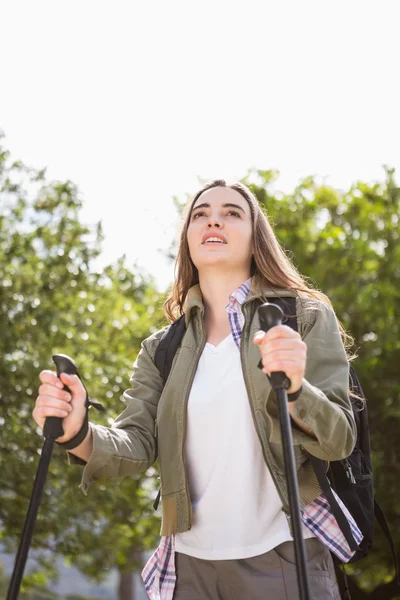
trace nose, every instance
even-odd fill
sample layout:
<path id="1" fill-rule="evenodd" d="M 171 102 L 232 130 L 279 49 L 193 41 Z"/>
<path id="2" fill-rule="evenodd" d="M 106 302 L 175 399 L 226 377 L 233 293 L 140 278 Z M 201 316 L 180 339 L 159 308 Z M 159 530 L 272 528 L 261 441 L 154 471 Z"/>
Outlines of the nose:
<path id="1" fill-rule="evenodd" d="M 219 221 L 217 217 L 210 217 L 210 219 L 207 225 L 208 228 L 217 227 L 217 228 L 221 228 L 222 226 L 222 224 L 220 220 Z"/>

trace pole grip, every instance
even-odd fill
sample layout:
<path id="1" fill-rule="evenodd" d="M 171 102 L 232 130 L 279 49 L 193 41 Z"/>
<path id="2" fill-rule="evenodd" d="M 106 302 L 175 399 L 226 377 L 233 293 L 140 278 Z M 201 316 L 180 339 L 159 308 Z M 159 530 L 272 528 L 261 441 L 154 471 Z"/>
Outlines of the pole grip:
<path id="1" fill-rule="evenodd" d="M 265 333 L 275 326 L 282 324 L 283 314 L 282 310 L 278 305 L 267 302 L 258 307 L 258 314 L 261 328 Z M 271 385 L 274 390 L 281 389 L 289 389 L 291 384 L 290 380 L 285 373 L 281 371 L 272 372 L 269 378 Z"/>
<path id="2" fill-rule="evenodd" d="M 57 375 L 59 378 L 62 372 L 71 375 L 78 374 L 78 369 L 76 364 L 72 358 L 64 354 L 57 354 L 52 356 L 52 359 L 56 366 Z M 49 437 L 54 440 L 62 436 L 64 433 L 62 425 L 62 418 L 58 417 L 47 417 L 44 424 L 43 433 L 45 438 Z M 64 389 L 70 393 L 68 386 L 64 385 Z"/>

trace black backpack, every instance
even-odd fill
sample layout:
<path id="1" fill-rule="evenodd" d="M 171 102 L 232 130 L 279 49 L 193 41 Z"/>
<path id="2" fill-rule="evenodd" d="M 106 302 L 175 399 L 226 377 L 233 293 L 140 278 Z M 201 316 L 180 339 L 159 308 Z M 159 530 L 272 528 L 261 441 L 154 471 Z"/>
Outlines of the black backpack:
<path id="1" fill-rule="evenodd" d="M 357 430 L 357 439 L 355 447 L 350 456 L 343 460 L 331 462 L 327 473 L 323 461 L 309 454 L 309 456 L 319 484 L 329 503 L 332 511 L 350 547 L 355 553 L 349 562 L 355 562 L 365 557 L 372 546 L 374 535 L 374 522 L 376 518 L 390 544 L 395 566 L 397 583 L 400 585 L 399 569 L 393 541 L 387 522 L 381 509 L 374 497 L 371 451 L 367 407 L 364 393 L 354 369 L 350 365 L 349 378 L 350 390 L 364 400 L 359 400 L 350 396 Z M 164 381 L 167 380 L 175 353 L 180 344 L 185 332 L 185 319 L 184 314 L 167 328 L 158 345 L 155 356 L 155 363 Z M 269 302 L 279 305 L 284 314 L 283 323 L 297 331 L 296 298 L 275 298 L 268 298 Z M 357 544 L 352 534 L 348 521 L 332 493 L 332 487 L 341 499 L 355 520 L 363 535 L 361 543 Z M 346 597 L 350 597 L 346 580 Z"/>

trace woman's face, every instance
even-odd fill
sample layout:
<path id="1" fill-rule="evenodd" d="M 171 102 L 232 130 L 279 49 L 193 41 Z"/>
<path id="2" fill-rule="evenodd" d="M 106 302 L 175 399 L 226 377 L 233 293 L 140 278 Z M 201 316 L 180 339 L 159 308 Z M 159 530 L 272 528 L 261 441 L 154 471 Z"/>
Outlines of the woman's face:
<path id="1" fill-rule="evenodd" d="M 198 270 L 212 266 L 222 266 L 228 270 L 243 269 L 250 275 L 250 268 L 252 252 L 252 226 L 250 208 L 245 198 L 238 192 L 230 188 L 220 187 L 215 187 L 204 192 L 196 201 L 191 213 L 187 233 L 187 237 L 191 259 Z"/>

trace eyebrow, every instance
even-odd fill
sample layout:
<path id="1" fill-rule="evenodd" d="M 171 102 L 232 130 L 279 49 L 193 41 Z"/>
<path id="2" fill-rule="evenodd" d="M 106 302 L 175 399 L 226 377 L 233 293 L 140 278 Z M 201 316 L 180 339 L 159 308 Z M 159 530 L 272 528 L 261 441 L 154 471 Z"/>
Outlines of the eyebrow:
<path id="1" fill-rule="evenodd" d="M 222 205 L 223 208 L 230 207 L 236 208 L 240 210 L 245 214 L 245 210 L 239 205 L 232 203 L 226 203 Z M 203 203 L 199 205 L 198 205 L 192 209 L 192 212 L 198 209 L 203 208 L 210 208 L 210 204 L 208 203 Z"/>

